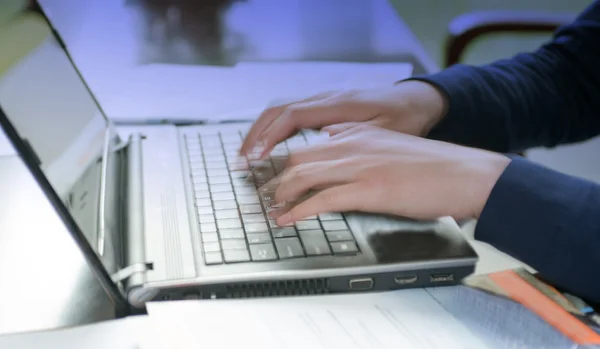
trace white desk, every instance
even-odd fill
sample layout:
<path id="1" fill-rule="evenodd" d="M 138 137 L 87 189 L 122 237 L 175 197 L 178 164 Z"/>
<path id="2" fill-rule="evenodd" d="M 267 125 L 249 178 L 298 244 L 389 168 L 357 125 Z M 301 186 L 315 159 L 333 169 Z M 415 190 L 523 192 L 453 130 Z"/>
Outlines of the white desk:
<path id="1" fill-rule="evenodd" d="M 273 76 L 265 76 L 259 79 L 229 77 L 228 68 L 195 65 L 145 64 L 139 60 L 142 41 L 136 19 L 140 14 L 133 9 L 125 7 L 123 0 L 41 0 L 81 71 L 106 112 L 112 119 L 183 118 L 205 118 L 232 112 L 231 105 L 238 96 L 257 93 L 252 90 L 278 80 Z M 236 62 L 342 61 L 351 62 L 407 62 L 413 65 L 415 74 L 434 71 L 438 68 L 411 31 L 387 0 L 354 1 L 350 3 L 346 0 L 253 0 L 235 5 L 226 21 L 228 27 L 241 33 L 249 48 Z"/>

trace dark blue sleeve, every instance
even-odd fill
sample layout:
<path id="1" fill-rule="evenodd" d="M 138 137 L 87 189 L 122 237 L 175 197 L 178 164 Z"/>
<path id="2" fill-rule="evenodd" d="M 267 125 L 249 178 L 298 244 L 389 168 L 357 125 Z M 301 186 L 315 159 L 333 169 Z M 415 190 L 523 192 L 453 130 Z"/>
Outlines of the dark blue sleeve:
<path id="1" fill-rule="evenodd" d="M 480 67 L 457 65 L 436 74 L 416 78 L 432 83 L 448 96 L 448 111 L 444 118 L 430 133 L 430 138 L 483 148 L 499 152 L 514 152 L 537 146 L 548 147 L 585 140 L 600 134 L 600 1 L 595 1 L 573 23 L 558 30 L 552 40 L 534 52 L 521 54 Z M 516 157 L 507 168 L 494 188 L 478 221 L 474 238 L 488 243 L 526 263 L 539 271 L 544 278 L 557 286 L 594 303 L 600 303 L 600 186 L 554 171 Z"/>
<path id="2" fill-rule="evenodd" d="M 476 227 L 475 239 L 488 243 L 534 268 L 549 282 L 593 303 L 600 304 L 600 186 L 584 180 L 551 170 L 515 156 L 493 189 Z"/>
<path id="3" fill-rule="evenodd" d="M 480 67 L 463 65 L 455 65 L 434 75 L 418 76 L 412 78 L 426 81 L 435 85 L 448 96 L 448 111 L 444 118 L 430 133 L 430 138 L 503 152 L 517 152 L 528 148 L 540 146 L 548 147 L 585 140 L 600 134 L 600 1 L 594 1 L 573 23 L 558 30 L 551 41 L 532 53 L 524 53 Z"/>

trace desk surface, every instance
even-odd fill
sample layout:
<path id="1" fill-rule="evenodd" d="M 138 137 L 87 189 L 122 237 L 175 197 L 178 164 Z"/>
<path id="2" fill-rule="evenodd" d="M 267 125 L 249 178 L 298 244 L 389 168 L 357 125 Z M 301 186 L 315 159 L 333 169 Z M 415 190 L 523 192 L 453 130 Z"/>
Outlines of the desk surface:
<path id="1" fill-rule="evenodd" d="M 338 0 L 249 0 L 236 3 L 222 15 L 207 19 L 201 7 L 202 1 L 168 1 L 160 3 L 179 3 L 170 9 L 149 7 L 147 0 L 40 0 L 64 40 L 75 61 L 106 112 L 112 118 L 184 118 L 196 116 L 199 103 L 224 105 L 238 96 L 230 86 L 268 84 L 268 78 L 252 82 L 223 78 L 218 71 L 227 72 L 229 65 L 248 62 L 333 61 L 360 62 L 400 62 L 413 64 L 413 73 L 418 74 L 437 70 L 436 66 L 409 28 L 387 0 L 358 1 Z M 216 61 L 205 57 L 214 51 L 215 42 L 223 42 L 225 46 L 230 41 L 243 43 L 243 48 Z M 222 29 L 212 36 L 205 33 L 210 30 L 198 22 L 221 23 Z M 172 33 L 165 32 L 164 16 L 168 18 Z M 220 91 L 218 97 L 213 93 L 203 93 L 207 88 Z"/>

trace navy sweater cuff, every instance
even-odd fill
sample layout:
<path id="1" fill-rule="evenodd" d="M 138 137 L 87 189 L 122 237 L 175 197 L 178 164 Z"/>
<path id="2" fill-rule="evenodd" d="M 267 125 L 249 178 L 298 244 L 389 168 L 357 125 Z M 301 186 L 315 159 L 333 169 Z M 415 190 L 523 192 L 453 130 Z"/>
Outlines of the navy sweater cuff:
<path id="1" fill-rule="evenodd" d="M 496 184 L 480 217 L 475 232 L 476 239 L 487 243 L 533 267 L 547 280 L 562 288 L 594 303 L 600 303 L 600 278 L 596 277 L 600 261 L 600 187 L 592 183 L 551 170 L 518 157 L 514 157 Z"/>
<path id="2" fill-rule="evenodd" d="M 475 101 L 473 97 L 481 93 L 475 89 L 486 88 L 480 84 L 473 84 L 474 72 L 472 67 L 464 65 L 455 65 L 434 74 L 411 77 L 403 81 L 416 80 L 426 82 L 434 86 L 446 96 L 448 101 L 448 109 L 446 115 L 430 132 L 427 138 L 449 142 L 501 152 L 509 152 L 508 138 L 503 136 L 508 134 L 507 126 L 504 120 L 484 117 L 485 125 L 481 124 L 480 116 L 483 111 L 479 106 L 486 101 Z"/>

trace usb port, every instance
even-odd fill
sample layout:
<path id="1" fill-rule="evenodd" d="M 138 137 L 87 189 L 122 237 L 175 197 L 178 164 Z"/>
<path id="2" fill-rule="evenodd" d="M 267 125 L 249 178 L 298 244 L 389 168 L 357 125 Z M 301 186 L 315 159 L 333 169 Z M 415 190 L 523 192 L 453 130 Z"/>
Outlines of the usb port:
<path id="1" fill-rule="evenodd" d="M 395 279 L 394 278 L 396 284 L 403 285 L 413 284 L 413 283 L 417 282 L 418 278 L 416 275 L 409 275 L 407 276 L 396 276 Z"/>
<path id="2" fill-rule="evenodd" d="M 437 282 L 435 283 L 442 282 L 449 282 L 454 281 L 454 274 L 452 273 L 448 273 L 444 274 L 435 274 L 431 275 L 430 280 L 432 282 Z"/>

